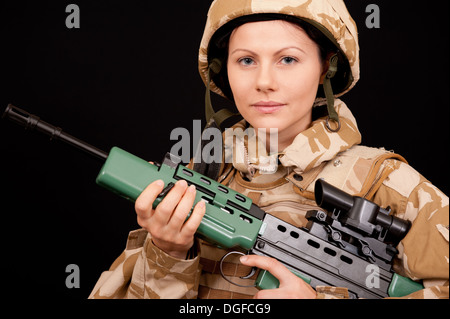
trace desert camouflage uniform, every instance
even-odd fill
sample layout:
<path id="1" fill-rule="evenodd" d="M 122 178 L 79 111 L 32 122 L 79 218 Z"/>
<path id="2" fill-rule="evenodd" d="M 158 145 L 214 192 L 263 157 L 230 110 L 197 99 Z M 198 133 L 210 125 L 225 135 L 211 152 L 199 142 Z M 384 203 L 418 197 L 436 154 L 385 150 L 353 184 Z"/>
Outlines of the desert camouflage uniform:
<path id="1" fill-rule="evenodd" d="M 249 197 L 265 211 L 299 227 L 306 225 L 305 214 L 306 210 L 317 208 L 314 199 L 314 183 L 319 177 L 350 194 L 365 197 L 383 207 L 391 206 L 394 215 L 412 221 L 412 226 L 409 232 L 397 247 L 399 252 L 394 261 L 394 268 L 397 273 L 422 282 L 425 288 L 403 298 L 448 298 L 449 294 L 449 208 L 448 197 L 406 163 L 405 159 L 394 153 L 381 149 L 360 146 L 361 138 L 355 119 L 345 104 L 339 99 L 334 102 L 342 125 L 339 133 L 332 133 L 325 128 L 325 117 L 316 119 L 308 129 L 299 134 L 280 156 L 280 163 L 273 174 L 260 173 L 272 170 L 264 148 L 255 148 L 248 144 L 259 141 L 235 138 L 225 141 L 225 147 L 233 149 L 233 163 L 224 165 L 219 181 Z M 89 298 L 250 298 L 257 292 L 256 288 L 243 288 L 232 285 L 221 277 L 218 266 L 220 258 L 227 252 L 200 240 L 193 246 L 191 259 L 183 260 L 173 258 L 154 246 L 148 233 L 142 229 L 131 232 L 124 253 L 113 263 L 110 270 L 103 272 Z M 207 64 L 207 46 L 212 35 L 221 25 L 238 16 L 261 12 L 277 12 L 309 18 L 319 22 L 331 31 L 349 60 L 353 78 L 350 90 L 359 78 L 359 52 L 356 26 L 341 0 L 223 0 L 214 2 L 210 10 L 200 51 L 200 74 L 206 80 Z M 225 263 L 222 271 L 234 281 L 243 284 L 252 284 L 255 278 L 245 279 L 238 278 L 249 273 L 249 268 L 239 264 L 238 257 L 229 257 Z M 339 287 L 316 287 L 317 298 L 348 298 L 347 289 Z M 223 93 L 211 82 L 211 87 L 218 95 Z M 235 127 L 245 128 L 245 122 L 240 122 Z"/>

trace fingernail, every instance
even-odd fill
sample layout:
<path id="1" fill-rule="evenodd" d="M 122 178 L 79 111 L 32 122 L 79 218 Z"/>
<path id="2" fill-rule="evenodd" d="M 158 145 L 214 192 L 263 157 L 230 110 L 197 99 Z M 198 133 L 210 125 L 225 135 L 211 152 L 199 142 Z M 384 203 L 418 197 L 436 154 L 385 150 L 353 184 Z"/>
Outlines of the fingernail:
<path id="1" fill-rule="evenodd" d="M 240 262 L 243 263 L 247 261 L 248 257 L 247 256 L 243 256 L 241 257 L 240 258 Z"/>
<path id="2" fill-rule="evenodd" d="M 202 200 L 200 200 L 197 205 L 198 205 L 199 208 L 204 208 L 205 206 L 205 202 Z"/>
<path id="3" fill-rule="evenodd" d="M 176 183 L 180 186 L 186 187 L 187 186 L 187 182 L 184 180 L 180 180 Z"/>
<path id="4" fill-rule="evenodd" d="M 188 189 L 189 192 L 194 193 L 196 190 L 195 185 L 190 185 Z"/>
<path id="5" fill-rule="evenodd" d="M 160 180 L 157 180 L 155 183 L 156 185 L 161 187 L 164 186 L 164 181 Z"/>

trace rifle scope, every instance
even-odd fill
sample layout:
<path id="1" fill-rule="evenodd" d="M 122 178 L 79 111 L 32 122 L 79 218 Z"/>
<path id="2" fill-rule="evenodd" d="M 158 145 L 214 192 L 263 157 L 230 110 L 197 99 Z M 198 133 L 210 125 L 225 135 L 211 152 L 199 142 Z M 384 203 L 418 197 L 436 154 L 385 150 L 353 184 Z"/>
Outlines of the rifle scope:
<path id="1" fill-rule="evenodd" d="M 397 242 L 401 240 L 407 233 L 411 225 L 410 221 L 401 219 L 397 217 L 390 215 L 391 208 L 384 209 L 369 200 L 356 196 L 352 196 L 326 182 L 322 179 L 318 179 L 315 184 L 315 199 L 318 206 L 332 213 L 339 221 L 371 236 L 375 233 L 382 233 L 383 239 L 386 235 L 390 235 L 390 239 Z M 380 228 L 385 230 L 383 233 Z"/>

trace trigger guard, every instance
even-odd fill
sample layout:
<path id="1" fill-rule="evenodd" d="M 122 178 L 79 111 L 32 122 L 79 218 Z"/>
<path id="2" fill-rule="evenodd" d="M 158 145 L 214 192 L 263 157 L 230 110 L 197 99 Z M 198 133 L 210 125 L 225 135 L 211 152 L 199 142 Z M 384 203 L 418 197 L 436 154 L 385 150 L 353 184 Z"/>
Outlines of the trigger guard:
<path id="1" fill-rule="evenodd" d="M 256 284 L 250 285 L 242 285 L 232 281 L 223 273 L 223 270 L 222 265 L 225 259 L 229 256 L 233 254 L 237 254 L 240 255 L 245 256 L 246 254 L 237 251 L 233 251 L 224 255 L 221 259 L 219 264 L 220 268 L 220 273 L 223 278 L 230 283 L 237 286 L 247 288 L 252 287 L 256 287 Z M 239 278 L 243 279 L 247 279 L 254 275 L 254 272 L 255 274 L 257 268 L 255 267 L 253 267 L 251 271 L 248 275 Z"/>
<path id="2" fill-rule="evenodd" d="M 252 267 L 252 268 L 249 274 L 245 276 L 242 276 L 239 278 L 244 279 L 248 279 L 250 278 L 256 273 L 257 267 Z"/>

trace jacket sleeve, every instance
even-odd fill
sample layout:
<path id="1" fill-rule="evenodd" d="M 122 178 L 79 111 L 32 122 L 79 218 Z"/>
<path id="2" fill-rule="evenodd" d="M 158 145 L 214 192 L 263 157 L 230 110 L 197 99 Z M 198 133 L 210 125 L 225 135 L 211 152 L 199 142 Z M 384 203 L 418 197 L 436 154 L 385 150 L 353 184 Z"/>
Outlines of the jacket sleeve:
<path id="1" fill-rule="evenodd" d="M 91 299 L 142 299 L 146 298 L 155 299 L 175 299 L 184 298 L 191 299 L 197 297 L 200 274 L 199 261 L 198 256 L 193 259 L 187 260 L 182 260 L 171 257 L 154 245 L 151 240 L 150 234 L 143 229 L 130 232 L 125 250 L 114 262 L 108 271 L 103 272 L 100 277 L 89 297 Z"/>
<path id="2" fill-rule="evenodd" d="M 397 216 L 411 221 L 412 225 L 408 233 L 398 246 L 399 253 L 394 263 L 394 270 L 401 275 L 408 277 L 416 281 L 422 281 L 425 288 L 402 298 L 415 298 L 432 299 L 449 298 L 449 198 L 407 164 L 401 163 L 400 167 L 389 175 L 375 195 L 374 201 L 384 207 L 390 206 Z"/>

